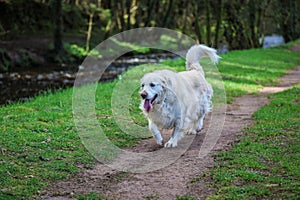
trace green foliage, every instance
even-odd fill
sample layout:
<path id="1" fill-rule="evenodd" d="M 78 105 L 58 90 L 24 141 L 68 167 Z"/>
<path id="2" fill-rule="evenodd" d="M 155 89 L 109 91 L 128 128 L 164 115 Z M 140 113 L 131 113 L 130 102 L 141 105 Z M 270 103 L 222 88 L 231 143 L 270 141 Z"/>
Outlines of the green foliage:
<path id="1" fill-rule="evenodd" d="M 15 51 L 8 51 L 4 49 L 0 48 L 0 72 L 3 71 L 8 71 L 13 67 L 31 67 L 40 64 L 42 59 L 36 54 L 28 50 L 22 48 Z"/>
<path id="2" fill-rule="evenodd" d="M 6 30 L 11 34 L 19 35 L 23 33 L 30 33 L 38 31 L 45 31 L 54 28 L 52 23 L 48 16 L 52 16 L 52 13 L 50 5 L 40 3 L 36 1 L 24 1 L 12 0 L 10 1 L 4 1 L 0 2 L 1 6 L 0 5 L 1 18 L 0 16 L 2 26 Z"/>
<path id="3" fill-rule="evenodd" d="M 299 186 L 300 182 L 300 172 L 299 168 L 300 162 L 300 155 L 299 151 L 300 147 L 300 122 L 299 124 L 300 117 L 299 113 L 300 109 L 300 85 L 290 90 L 269 96 L 274 100 L 270 104 L 257 111 L 254 115 L 256 121 L 253 127 L 249 127 L 244 131 L 248 134 L 242 140 L 229 151 L 218 153 L 216 166 L 212 169 L 209 175 L 202 177 L 214 180 L 211 182 L 219 190 L 207 199 L 296 199 L 300 194 Z"/>
<path id="4" fill-rule="evenodd" d="M 85 45 L 81 42 L 76 42 L 78 43 L 66 43 L 64 44 L 65 48 L 66 51 L 64 56 L 60 58 L 56 58 L 57 63 L 58 62 L 70 62 L 83 61 L 85 57 L 89 55 L 101 57 L 101 53 L 96 50 L 96 48 L 95 48 L 90 51 L 86 51 Z M 161 52 L 162 50 L 148 48 L 143 46 L 147 46 L 148 44 L 137 44 L 126 42 L 120 41 L 114 38 L 110 39 L 111 43 L 112 42 L 110 47 L 108 47 L 107 51 L 113 56 L 114 54 L 119 55 L 119 54 L 118 50 L 125 49 L 134 54 L 144 54 L 152 52 Z M 168 47 L 172 46 L 173 49 L 176 49 L 179 45 L 166 36 L 163 35 L 160 39 L 161 42 L 164 43 L 164 46 Z M 48 47 L 51 52 L 53 49 L 53 45 L 52 45 Z"/>
<path id="5" fill-rule="evenodd" d="M 85 29 L 86 25 L 86 17 L 85 17 L 83 12 L 76 6 L 63 3 L 63 10 L 64 14 L 63 15 L 63 19 L 64 27 L 65 31 L 72 32 L 77 31 L 82 31 Z"/>
<path id="6" fill-rule="evenodd" d="M 102 56 L 96 49 L 92 49 L 92 50 L 88 52 L 86 51 L 84 46 L 77 44 L 64 43 L 64 47 L 65 51 L 64 54 L 58 55 L 51 54 L 47 55 L 49 59 L 55 62 L 60 63 L 76 63 L 81 62 L 89 55 L 101 58 Z M 49 49 L 50 52 L 53 52 L 53 45 L 49 45 L 48 49 Z"/>
<path id="7" fill-rule="evenodd" d="M 35 62 L 32 56 L 28 51 L 24 49 L 21 49 L 17 51 L 17 53 L 20 57 L 21 58 L 18 64 L 18 65 L 23 66 L 29 66 L 34 64 Z"/>
<path id="8" fill-rule="evenodd" d="M 87 56 L 88 52 L 86 52 L 85 48 L 77 45 L 78 44 L 66 44 L 65 47 L 69 54 L 74 57 L 78 59 L 82 59 Z"/>
<path id="9" fill-rule="evenodd" d="M 0 48 L 0 71 L 7 71 L 11 65 L 11 61 L 9 56 L 5 50 Z"/>

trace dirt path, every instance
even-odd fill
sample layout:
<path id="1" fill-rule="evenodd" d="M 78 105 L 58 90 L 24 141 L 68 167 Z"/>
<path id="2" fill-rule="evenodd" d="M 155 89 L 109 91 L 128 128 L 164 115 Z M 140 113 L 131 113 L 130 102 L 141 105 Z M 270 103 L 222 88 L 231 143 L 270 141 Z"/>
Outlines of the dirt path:
<path id="1" fill-rule="evenodd" d="M 214 192 L 214 189 L 204 182 L 200 180 L 194 183 L 191 180 L 204 172 L 208 172 L 211 167 L 213 167 L 214 161 L 213 155 L 215 151 L 222 151 L 231 147 L 239 138 L 243 134 L 242 129 L 246 126 L 252 123 L 251 117 L 254 112 L 266 104 L 271 100 L 265 96 L 268 94 L 279 92 L 289 88 L 300 81 L 300 65 L 292 70 L 289 74 L 281 78 L 277 87 L 266 87 L 262 89 L 258 95 L 246 95 L 235 99 L 235 101 L 227 107 L 226 119 L 222 133 L 212 152 L 202 159 L 198 158 L 199 150 L 204 138 L 207 126 L 195 137 L 194 141 L 186 153 L 179 158 L 176 162 L 165 168 L 153 172 L 137 174 L 131 173 L 122 173 L 111 169 L 106 166 L 99 163 L 92 169 L 84 170 L 78 175 L 70 177 L 66 180 L 56 182 L 49 187 L 43 194 L 42 199 L 60 200 L 67 199 L 71 199 L 73 194 L 85 194 L 90 192 L 101 193 L 108 197 L 108 199 L 161 199 L 166 200 L 171 199 L 175 199 L 177 195 L 183 195 L 188 194 L 199 199 L 203 199 Z M 152 139 L 143 141 L 139 146 L 130 150 L 138 152 L 140 148 L 147 151 L 154 151 L 157 147 Z M 209 124 L 208 119 L 205 124 Z"/>

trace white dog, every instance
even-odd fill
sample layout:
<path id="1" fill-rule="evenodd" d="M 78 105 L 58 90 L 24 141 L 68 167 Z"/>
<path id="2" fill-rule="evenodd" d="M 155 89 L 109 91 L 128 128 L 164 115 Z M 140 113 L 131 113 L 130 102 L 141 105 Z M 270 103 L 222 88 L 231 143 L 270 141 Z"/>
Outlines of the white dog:
<path id="1" fill-rule="evenodd" d="M 196 134 L 196 132 L 201 130 L 203 126 L 203 120 L 205 116 L 211 109 L 211 99 L 213 95 L 213 91 L 211 86 L 205 79 L 204 72 L 199 62 L 200 58 L 205 56 L 210 57 L 213 63 L 217 63 L 220 57 L 216 54 L 216 50 L 203 45 L 195 45 L 188 50 L 186 57 L 186 71 L 177 73 L 169 70 L 161 70 L 146 74 L 141 80 L 141 87 L 140 94 L 142 98 L 140 107 L 143 111 L 149 122 L 149 128 L 153 135 L 159 145 L 163 145 L 163 140 L 159 128 L 174 128 L 172 135 L 169 141 L 165 143 L 165 147 L 176 147 L 179 140 L 186 134 Z"/>

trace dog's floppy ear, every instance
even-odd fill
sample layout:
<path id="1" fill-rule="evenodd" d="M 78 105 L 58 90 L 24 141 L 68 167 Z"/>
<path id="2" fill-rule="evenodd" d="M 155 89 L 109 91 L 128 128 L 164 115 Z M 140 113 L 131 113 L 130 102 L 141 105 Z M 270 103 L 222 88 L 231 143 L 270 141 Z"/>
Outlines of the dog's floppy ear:
<path id="1" fill-rule="evenodd" d="M 172 87 L 172 83 L 170 79 L 168 77 L 164 76 L 162 76 L 160 82 L 161 80 L 162 86 L 163 88 L 167 89 Z"/>

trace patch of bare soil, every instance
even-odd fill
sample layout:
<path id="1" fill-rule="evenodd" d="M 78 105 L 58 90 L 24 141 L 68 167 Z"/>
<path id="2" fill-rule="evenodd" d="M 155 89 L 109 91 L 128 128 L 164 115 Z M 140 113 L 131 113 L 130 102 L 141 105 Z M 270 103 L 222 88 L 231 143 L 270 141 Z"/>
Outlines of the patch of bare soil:
<path id="1" fill-rule="evenodd" d="M 290 48 L 290 49 L 295 52 L 300 53 L 300 45 L 295 45 Z"/>
<path id="2" fill-rule="evenodd" d="M 188 194 L 199 199 L 203 199 L 214 192 L 214 188 L 202 180 L 192 181 L 196 176 L 208 171 L 214 164 L 214 158 L 213 156 L 216 151 L 223 151 L 229 149 L 243 134 L 243 128 L 252 123 L 252 114 L 270 101 L 265 95 L 282 91 L 290 87 L 299 82 L 300 78 L 300 66 L 298 66 L 280 80 L 280 84 L 276 87 L 267 87 L 262 89 L 258 95 L 246 95 L 235 99 L 235 101 L 227 107 L 226 118 L 223 130 L 221 136 L 211 152 L 207 156 L 202 159 L 198 159 L 199 150 L 208 128 L 209 118 L 205 122 L 205 127 L 201 132 L 197 134 L 191 146 L 177 161 L 167 167 L 153 172 L 145 173 L 124 173 L 113 170 L 100 163 L 96 164 L 93 169 L 86 169 L 77 175 L 72 176 L 65 180 L 55 182 L 44 191 L 41 199 L 59 200 L 72 199 L 73 194 L 85 194 L 90 192 L 101 193 L 107 196 L 108 199 L 161 199 L 166 200 L 171 199 L 175 199 L 177 195 L 183 195 Z M 154 151 L 158 148 L 153 139 L 148 139 L 130 150 L 137 152 L 143 151 Z"/>

